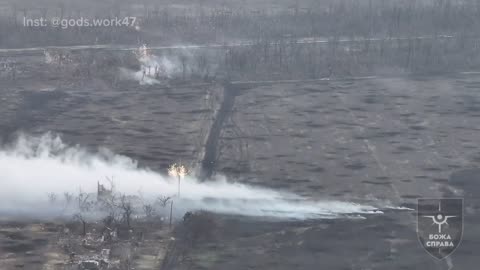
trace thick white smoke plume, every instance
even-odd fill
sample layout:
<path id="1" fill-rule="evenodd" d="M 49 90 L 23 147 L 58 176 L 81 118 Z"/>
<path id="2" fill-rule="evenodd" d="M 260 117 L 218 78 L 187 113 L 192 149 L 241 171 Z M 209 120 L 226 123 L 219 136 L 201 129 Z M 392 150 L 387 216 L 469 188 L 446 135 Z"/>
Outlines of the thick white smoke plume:
<path id="1" fill-rule="evenodd" d="M 66 192 L 77 194 L 80 189 L 88 193 L 96 194 L 98 181 L 102 182 L 108 175 L 113 177 L 117 191 L 127 195 L 141 195 L 146 200 L 152 200 L 160 195 L 173 196 L 176 216 L 191 210 L 205 210 L 221 213 L 263 217 L 307 219 L 312 218 L 335 218 L 341 216 L 357 216 L 363 214 L 380 213 L 374 207 L 339 201 L 311 201 L 296 195 L 237 183 L 229 183 L 226 179 L 207 182 L 200 182 L 195 178 L 187 176 L 181 183 L 181 198 L 176 197 L 178 185 L 177 180 L 145 168 L 139 168 L 136 162 L 125 156 L 116 155 L 102 148 L 96 153 L 91 153 L 78 146 L 67 146 L 59 137 L 48 134 L 40 137 L 21 136 L 14 144 L 0 148 L 0 216 L 16 215 L 49 214 L 53 211 L 48 202 L 48 194 L 56 194 L 60 196 Z"/>

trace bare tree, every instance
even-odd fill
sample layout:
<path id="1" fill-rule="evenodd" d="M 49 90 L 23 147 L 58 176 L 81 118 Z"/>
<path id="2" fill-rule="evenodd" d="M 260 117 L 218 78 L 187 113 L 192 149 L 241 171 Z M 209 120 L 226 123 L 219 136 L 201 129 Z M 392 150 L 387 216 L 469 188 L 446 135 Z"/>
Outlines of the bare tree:
<path id="1" fill-rule="evenodd" d="M 80 221 L 82 225 L 82 235 L 85 236 L 86 234 L 87 221 L 83 214 L 82 213 L 78 213 L 74 215 L 74 219 Z"/>
<path id="2" fill-rule="evenodd" d="M 88 221 L 87 220 L 84 213 L 90 210 L 91 206 L 91 204 L 88 200 L 90 195 L 84 192 L 80 189 L 77 197 L 78 209 L 78 213 L 74 215 L 74 218 L 82 223 L 82 235 L 86 235 L 86 229 Z"/>
<path id="3" fill-rule="evenodd" d="M 118 221 L 119 217 L 119 215 L 118 194 L 115 192 L 116 188 L 115 184 L 113 180 L 113 177 L 106 177 L 106 180 L 109 182 L 110 186 L 109 192 L 108 196 L 104 196 L 100 197 L 97 198 L 99 205 L 100 208 L 108 213 L 109 214 L 107 215 L 112 217 L 114 221 Z"/>
<path id="4" fill-rule="evenodd" d="M 131 228 L 131 217 L 134 211 L 133 206 L 131 202 L 126 195 L 122 195 L 120 198 L 120 208 L 123 212 L 123 219 L 126 223 L 129 228 Z"/>
<path id="5" fill-rule="evenodd" d="M 91 204 L 88 199 L 89 199 L 90 196 L 91 195 L 84 192 L 80 189 L 77 198 L 78 208 L 81 212 L 85 212 L 89 210 L 90 210 Z"/>
<path id="6" fill-rule="evenodd" d="M 57 195 L 55 193 L 51 192 L 47 194 L 49 202 L 52 204 L 54 204 L 55 203 L 57 199 Z"/>
<path id="7" fill-rule="evenodd" d="M 164 196 L 160 196 L 156 199 L 156 203 L 160 204 L 162 207 L 166 207 L 168 203 L 171 199 L 171 197 Z"/>

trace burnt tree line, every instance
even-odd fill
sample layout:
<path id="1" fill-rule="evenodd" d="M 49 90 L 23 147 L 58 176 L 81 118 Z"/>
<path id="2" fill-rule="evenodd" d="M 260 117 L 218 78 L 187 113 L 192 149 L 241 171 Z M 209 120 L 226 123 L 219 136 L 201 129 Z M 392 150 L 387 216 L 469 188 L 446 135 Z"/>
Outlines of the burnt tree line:
<path id="1" fill-rule="evenodd" d="M 473 70 L 478 70 L 480 66 L 480 39 L 476 38 L 440 36 L 430 37 L 388 38 L 380 39 L 354 39 L 350 40 L 330 39 L 324 42 L 303 44 L 294 40 L 260 41 L 251 46 L 231 48 L 227 50 L 225 58 L 225 68 L 228 76 L 235 80 L 316 79 L 320 78 L 404 74 L 434 74 Z"/>

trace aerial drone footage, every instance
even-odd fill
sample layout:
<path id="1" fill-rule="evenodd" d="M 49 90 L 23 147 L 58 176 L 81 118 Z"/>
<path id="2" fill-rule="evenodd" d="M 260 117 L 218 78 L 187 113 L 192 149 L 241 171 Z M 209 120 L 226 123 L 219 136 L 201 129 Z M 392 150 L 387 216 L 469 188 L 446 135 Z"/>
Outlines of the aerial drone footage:
<path id="1" fill-rule="evenodd" d="M 0 270 L 151 270 L 246 270 L 298 270 L 475 269 L 480 262 L 476 248 L 480 246 L 480 146 L 480 2 L 474 0 L 49 0 L 0 0 Z"/>

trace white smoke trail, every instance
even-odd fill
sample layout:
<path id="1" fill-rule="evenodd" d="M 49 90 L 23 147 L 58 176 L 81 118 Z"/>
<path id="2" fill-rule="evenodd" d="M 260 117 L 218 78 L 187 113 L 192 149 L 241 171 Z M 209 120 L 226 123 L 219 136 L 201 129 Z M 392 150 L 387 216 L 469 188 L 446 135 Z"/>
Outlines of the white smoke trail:
<path id="1" fill-rule="evenodd" d="M 9 213 L 37 214 L 47 212 L 41 207 L 48 202 L 48 193 L 63 194 L 64 192 L 77 193 L 80 188 L 87 193 L 95 193 L 97 189 L 97 182 L 108 176 L 114 176 L 116 191 L 129 195 L 136 195 L 140 192 L 146 198 L 152 199 L 160 195 L 172 195 L 177 193 L 177 180 L 145 168 L 139 168 L 135 161 L 127 157 L 114 154 L 104 148 L 93 154 L 78 146 L 66 146 L 58 136 L 46 135 L 39 137 L 20 136 L 14 144 L 0 149 L 0 216 Z M 200 182 L 192 177 L 186 177 L 181 184 L 181 198 L 175 198 L 176 211 L 185 211 L 201 209 L 221 213 L 254 216 L 303 219 L 314 218 L 334 218 L 342 216 L 379 213 L 374 207 L 347 202 L 333 201 L 311 201 L 296 195 L 237 183 L 230 183 L 224 179 L 208 182 Z"/>

